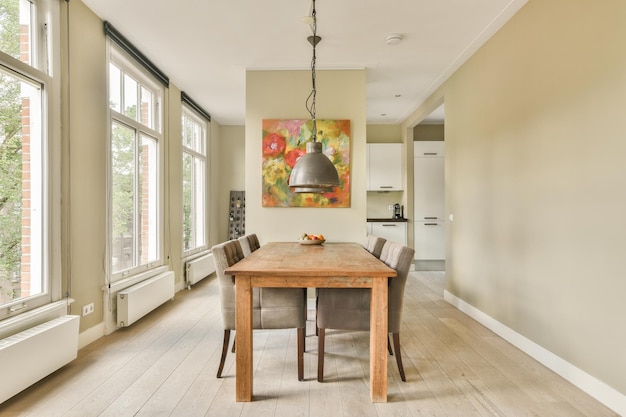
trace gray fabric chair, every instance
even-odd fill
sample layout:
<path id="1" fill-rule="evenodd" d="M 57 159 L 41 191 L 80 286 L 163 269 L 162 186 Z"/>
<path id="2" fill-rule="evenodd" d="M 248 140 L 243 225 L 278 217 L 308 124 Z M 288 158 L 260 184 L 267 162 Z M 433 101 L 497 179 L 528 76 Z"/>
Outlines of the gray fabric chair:
<path id="1" fill-rule="evenodd" d="M 367 236 L 365 244 L 363 245 L 366 250 L 376 257 L 380 259 L 381 252 L 384 245 L 386 241 L 386 239 L 371 234 Z M 316 327 L 315 335 L 319 336 L 318 328 Z M 316 307 L 317 305 L 317 296 L 318 292 L 316 288 Z M 316 323 L 317 321 L 317 310 L 316 312 Z"/>
<path id="2" fill-rule="evenodd" d="M 306 324 L 305 309 L 306 294 L 305 289 L 293 288 L 253 288 L 253 329 L 278 329 L 297 328 L 297 347 L 298 379 L 303 381 L 303 361 L 305 328 Z M 217 375 L 219 379 L 222 373 L 230 339 L 231 330 L 235 330 L 235 278 L 224 274 L 225 269 L 243 259 L 244 256 L 240 242 L 236 240 L 231 240 L 212 247 L 212 251 L 220 290 L 221 310 L 224 329 L 224 335 L 222 353 Z"/>
<path id="3" fill-rule="evenodd" d="M 318 348 L 318 381 L 323 382 L 325 329 L 351 330 L 358 331 L 370 331 L 370 306 L 371 290 L 359 288 L 349 289 L 335 288 L 320 288 L 318 293 L 317 308 Z M 402 381 L 406 381 L 402 362 L 399 336 L 402 317 L 404 291 L 408 274 L 413 261 L 414 249 L 387 240 L 382 249 L 380 259 L 390 267 L 396 270 L 398 276 L 389 279 L 388 300 L 388 332 L 393 334 L 394 350 L 397 364 Z"/>
<path id="4" fill-rule="evenodd" d="M 259 241 L 255 233 L 239 237 L 238 239 L 241 245 L 244 256 L 248 256 L 251 253 L 260 248 Z"/>
<path id="5" fill-rule="evenodd" d="M 366 249 L 376 257 L 380 259 L 381 252 L 386 241 L 386 239 L 370 234 L 367 238 L 366 242 L 364 246 Z"/>

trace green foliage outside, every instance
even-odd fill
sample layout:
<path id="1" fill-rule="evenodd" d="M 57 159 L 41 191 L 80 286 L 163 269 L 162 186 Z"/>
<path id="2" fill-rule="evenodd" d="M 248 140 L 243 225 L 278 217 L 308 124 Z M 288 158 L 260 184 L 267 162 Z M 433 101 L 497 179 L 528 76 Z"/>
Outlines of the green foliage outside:
<path id="1" fill-rule="evenodd" d="M 0 71 L 0 304 L 19 297 L 19 292 L 14 289 L 11 281 L 19 279 L 21 256 L 21 221 L 22 199 L 22 139 L 20 81 Z M 0 0 L 0 50 L 9 55 L 19 58 L 19 2 L 15 0 Z"/>

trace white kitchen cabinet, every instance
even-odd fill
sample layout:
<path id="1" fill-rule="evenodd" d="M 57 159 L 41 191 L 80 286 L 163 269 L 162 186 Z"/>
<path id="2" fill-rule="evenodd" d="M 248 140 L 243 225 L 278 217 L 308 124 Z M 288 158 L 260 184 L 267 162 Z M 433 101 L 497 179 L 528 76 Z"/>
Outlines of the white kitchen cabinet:
<path id="1" fill-rule="evenodd" d="M 368 233 L 385 239 L 390 241 L 399 243 L 403 245 L 407 244 L 407 222 L 390 221 L 388 222 L 368 222 Z"/>
<path id="2" fill-rule="evenodd" d="M 444 141 L 414 141 L 414 157 L 445 157 L 445 148 Z"/>
<path id="3" fill-rule="evenodd" d="M 367 191 L 403 191 L 403 145 L 400 143 L 369 143 L 367 146 Z"/>
<path id="4" fill-rule="evenodd" d="M 445 223 L 440 220 L 438 221 L 418 221 L 414 222 L 414 239 L 415 253 L 414 258 L 417 260 L 441 260 L 445 259 Z"/>
<path id="5" fill-rule="evenodd" d="M 444 141 L 415 141 L 414 146 L 414 233 L 415 260 L 445 260 L 445 200 L 444 193 L 445 189 L 444 172 Z"/>

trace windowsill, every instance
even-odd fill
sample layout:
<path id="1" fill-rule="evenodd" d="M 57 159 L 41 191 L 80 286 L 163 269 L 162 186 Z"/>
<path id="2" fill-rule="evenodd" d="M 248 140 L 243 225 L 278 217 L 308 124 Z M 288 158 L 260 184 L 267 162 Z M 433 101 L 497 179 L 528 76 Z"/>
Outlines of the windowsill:
<path id="1" fill-rule="evenodd" d="M 137 274 L 125 277 L 110 283 L 109 285 L 105 285 L 102 289 L 104 291 L 110 291 L 111 293 L 115 293 L 118 291 L 150 278 L 151 278 L 164 272 L 169 271 L 169 267 L 164 265 L 159 267 L 138 273 Z"/>
<path id="2" fill-rule="evenodd" d="M 45 305 L 0 321 L 0 339 L 7 337 L 50 320 L 67 314 L 67 309 L 74 301 L 74 299 L 69 298 L 53 302 Z"/>
<path id="3" fill-rule="evenodd" d="M 203 250 L 198 252 L 192 253 L 187 254 L 189 255 L 183 256 L 183 262 L 186 262 L 191 261 L 198 258 L 211 254 L 211 250 L 209 249 L 205 249 Z"/>

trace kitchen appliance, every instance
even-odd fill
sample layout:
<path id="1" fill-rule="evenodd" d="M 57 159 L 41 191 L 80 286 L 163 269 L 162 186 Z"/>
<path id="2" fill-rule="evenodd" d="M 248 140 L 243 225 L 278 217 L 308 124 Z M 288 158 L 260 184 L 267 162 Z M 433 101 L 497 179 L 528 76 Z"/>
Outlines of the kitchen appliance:
<path id="1" fill-rule="evenodd" d="M 401 206 L 401 205 L 397 203 L 393 205 L 393 218 L 397 219 L 401 219 L 404 217 L 403 212 L 403 206 Z"/>

